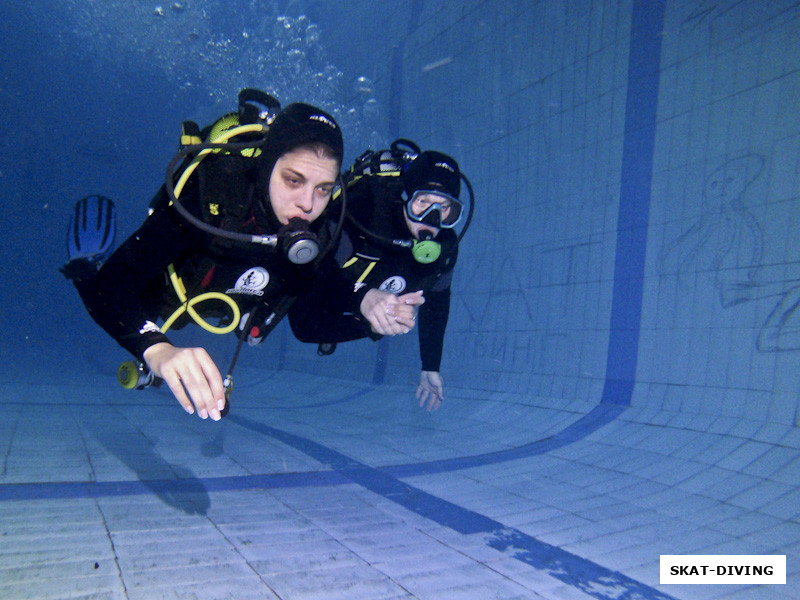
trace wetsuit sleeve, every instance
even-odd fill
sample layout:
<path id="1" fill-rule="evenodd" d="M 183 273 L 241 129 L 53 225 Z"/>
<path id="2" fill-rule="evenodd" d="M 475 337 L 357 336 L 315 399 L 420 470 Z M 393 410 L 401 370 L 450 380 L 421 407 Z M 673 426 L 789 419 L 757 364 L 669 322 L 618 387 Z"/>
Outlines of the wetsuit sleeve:
<path id="1" fill-rule="evenodd" d="M 425 302 L 420 308 L 418 318 L 420 355 L 423 371 L 440 371 L 445 333 L 449 317 L 452 279 L 457 258 L 457 247 L 450 251 L 453 255 L 445 271 L 438 276 L 425 295 Z"/>
<path id="2" fill-rule="evenodd" d="M 360 300 L 355 300 L 353 285 L 345 276 L 339 264 L 331 258 L 322 262 L 314 277 L 313 284 L 298 297 L 289 312 L 289 323 L 296 338 L 303 343 L 332 343 L 356 340 L 372 335 L 369 323 L 361 317 L 359 310 Z"/>
<path id="3" fill-rule="evenodd" d="M 371 330 L 368 322 L 357 315 L 332 311 L 326 304 L 324 295 L 315 295 L 314 299 L 307 296 L 299 298 L 294 304 L 289 312 L 289 322 L 293 333 L 298 340 L 305 343 L 334 343 L 350 341 L 367 337 L 372 337 Z"/>
<path id="4" fill-rule="evenodd" d="M 172 206 L 165 206 L 158 209 L 146 219 L 142 226 L 113 253 L 93 278 L 75 283 L 78 291 L 91 317 L 114 339 L 140 361 L 145 350 L 156 343 L 170 341 L 154 324 L 158 316 L 158 308 L 152 300 L 153 290 L 167 286 L 165 272 L 168 265 L 181 257 L 198 244 L 197 234 L 189 231 Z"/>
<path id="5" fill-rule="evenodd" d="M 429 371 L 440 371 L 445 333 L 449 316 L 450 304 L 450 288 L 442 291 L 430 292 L 425 296 L 426 300 L 420 309 L 418 317 L 420 356 L 422 364 L 422 370 Z"/>

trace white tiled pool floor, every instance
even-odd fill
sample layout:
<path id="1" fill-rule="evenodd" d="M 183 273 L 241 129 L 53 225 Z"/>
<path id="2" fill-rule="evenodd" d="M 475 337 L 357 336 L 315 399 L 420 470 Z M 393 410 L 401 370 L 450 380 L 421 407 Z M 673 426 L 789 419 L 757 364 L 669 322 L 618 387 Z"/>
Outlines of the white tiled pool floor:
<path id="1" fill-rule="evenodd" d="M 220 424 L 188 416 L 162 391 L 127 392 L 104 380 L 88 385 L 0 384 L 5 406 L 0 432 L 3 468 L 0 480 L 0 599 L 159 599 L 163 598 L 308 600 L 315 599 L 579 600 L 583 599 L 780 600 L 800 597 L 800 436 L 796 428 L 627 408 L 619 409 L 451 389 L 443 409 L 433 414 L 417 409 L 411 387 L 354 384 L 287 372 L 267 374 L 241 369 L 230 415 Z M 660 554 L 787 554 L 786 586 L 700 585 L 659 585 Z"/>

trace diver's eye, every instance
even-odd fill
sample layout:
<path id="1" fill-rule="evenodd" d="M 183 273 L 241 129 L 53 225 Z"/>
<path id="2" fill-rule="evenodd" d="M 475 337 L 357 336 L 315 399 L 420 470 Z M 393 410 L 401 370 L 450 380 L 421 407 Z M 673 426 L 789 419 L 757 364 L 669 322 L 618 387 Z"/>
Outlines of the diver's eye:
<path id="1" fill-rule="evenodd" d="M 426 199 L 422 198 L 417 198 L 413 200 L 412 206 L 415 212 L 419 212 L 420 213 L 427 209 L 430 205 L 430 201 Z"/>

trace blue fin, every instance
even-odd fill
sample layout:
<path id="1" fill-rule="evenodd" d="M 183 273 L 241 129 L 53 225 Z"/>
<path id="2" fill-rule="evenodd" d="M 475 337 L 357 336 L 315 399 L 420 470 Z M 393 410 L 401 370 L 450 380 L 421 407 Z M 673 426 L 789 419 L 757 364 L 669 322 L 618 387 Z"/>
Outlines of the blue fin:
<path id="1" fill-rule="evenodd" d="M 113 201 L 103 196 L 91 195 L 78 201 L 70 220 L 68 235 L 68 252 L 70 260 L 84 258 L 94 262 L 99 262 L 104 259 L 113 246 L 116 232 L 116 211 Z"/>

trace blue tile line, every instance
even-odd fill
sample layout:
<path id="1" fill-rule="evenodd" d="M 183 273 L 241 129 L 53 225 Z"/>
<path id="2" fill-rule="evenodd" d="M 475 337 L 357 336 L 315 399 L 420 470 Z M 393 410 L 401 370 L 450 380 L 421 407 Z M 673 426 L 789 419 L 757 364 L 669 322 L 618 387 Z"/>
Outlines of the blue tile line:
<path id="1" fill-rule="evenodd" d="M 558 434 L 518 448 L 477 456 L 474 464 L 463 458 L 414 465 L 374 468 L 310 440 L 237 415 L 229 415 L 227 419 L 252 431 L 271 437 L 304 453 L 333 470 L 322 471 L 209 478 L 105 482 L 74 482 L 31 484 L 8 484 L 0 486 L 0 500 L 61 499 L 155 493 L 163 498 L 195 495 L 202 500 L 209 492 L 249 489 L 271 489 L 355 483 L 421 516 L 464 535 L 480 535 L 486 545 L 533 567 L 595 598 L 605 600 L 676 600 L 640 582 L 557 547 L 544 542 L 474 511 L 469 510 L 400 481 L 394 474 L 414 475 L 495 463 L 541 453 L 574 442 L 616 417 L 625 407 L 600 406 Z"/>
<path id="2" fill-rule="evenodd" d="M 664 24 L 665 0 L 635 0 L 633 4 L 621 175 L 621 181 L 609 339 L 605 380 L 601 403 L 630 406 L 636 375 L 640 333 L 645 261 L 651 194 L 653 160 L 655 141 L 661 54 L 661 36 Z"/>
<path id="3" fill-rule="evenodd" d="M 220 477 L 174 479 L 153 479 L 75 482 L 10 483 L 0 485 L 0 501 L 56 500 L 111 497 L 159 493 L 176 494 L 185 494 L 258 489 L 274 489 L 296 487 L 310 487 L 348 484 L 348 479 L 333 471 L 316 471 L 260 474 Z"/>
<path id="4" fill-rule="evenodd" d="M 0 501 L 12 501 L 41 499 L 94 498 L 166 492 L 171 493 L 192 493 L 201 489 L 207 492 L 340 485 L 349 481 L 334 471 L 320 470 L 303 472 L 277 473 L 182 479 L 150 479 L 110 481 L 9 483 L 0 485 Z M 376 470 L 394 477 L 406 477 L 439 473 L 495 464 L 545 453 L 578 441 L 615 419 L 626 408 L 612 405 L 599 405 L 583 417 L 556 434 L 518 447 L 471 456 L 380 467 L 375 467 Z M 226 420 L 253 431 L 262 432 L 258 422 L 231 413 Z M 363 390 L 355 392 L 354 397 L 362 396 Z"/>
<path id="5" fill-rule="evenodd" d="M 476 455 L 425 462 L 383 467 L 379 469 L 396 477 L 406 477 L 439 473 L 471 468 L 499 463 L 546 453 L 581 440 L 615 419 L 624 411 L 626 407 L 617 405 L 601 405 L 597 406 L 584 416 L 554 435 L 518 447 Z"/>
<path id="6" fill-rule="evenodd" d="M 343 477 L 421 516 L 464 535 L 480 535 L 487 546 L 498 550 L 596 598 L 603 600 L 671 600 L 675 599 L 629 577 L 535 538 L 474 511 L 462 507 L 403 482 L 386 472 L 367 465 L 313 441 L 246 418 L 230 416 L 237 424 L 277 440 L 296 449 L 328 466 Z"/>

